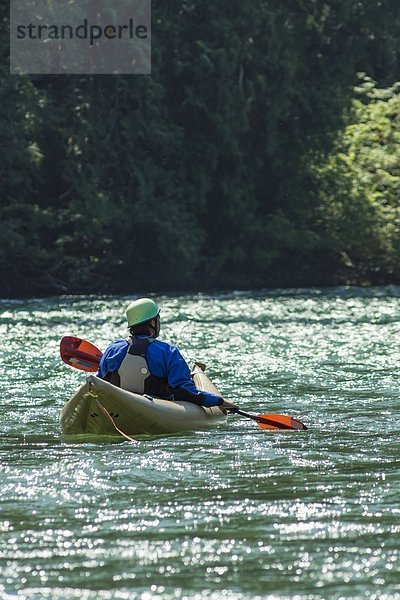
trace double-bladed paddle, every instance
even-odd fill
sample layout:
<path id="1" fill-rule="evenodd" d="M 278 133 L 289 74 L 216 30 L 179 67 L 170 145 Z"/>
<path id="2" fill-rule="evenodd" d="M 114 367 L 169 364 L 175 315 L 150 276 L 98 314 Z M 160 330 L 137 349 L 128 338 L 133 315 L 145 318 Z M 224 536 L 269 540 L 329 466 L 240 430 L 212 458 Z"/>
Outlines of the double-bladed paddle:
<path id="1" fill-rule="evenodd" d="M 73 336 L 64 336 L 60 343 L 60 354 L 63 361 L 67 364 L 75 368 L 88 372 L 97 372 L 102 353 L 98 348 L 89 342 Z M 300 421 L 289 416 L 276 414 L 254 415 L 238 409 L 229 412 L 240 415 L 253 420 L 257 422 L 261 429 L 278 430 L 307 430 L 307 427 Z"/>

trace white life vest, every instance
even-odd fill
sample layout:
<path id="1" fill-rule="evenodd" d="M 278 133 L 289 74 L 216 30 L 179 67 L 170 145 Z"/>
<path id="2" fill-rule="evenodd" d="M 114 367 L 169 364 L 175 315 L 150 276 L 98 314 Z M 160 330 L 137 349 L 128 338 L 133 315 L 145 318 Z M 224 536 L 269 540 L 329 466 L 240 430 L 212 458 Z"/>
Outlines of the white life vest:
<path id="1" fill-rule="evenodd" d="M 151 375 L 149 367 L 146 358 L 146 350 L 148 346 L 153 340 L 146 338 L 131 338 L 129 341 L 128 351 L 118 370 L 118 374 L 120 378 L 120 388 L 136 393 L 141 394 L 145 393 L 145 382 Z"/>

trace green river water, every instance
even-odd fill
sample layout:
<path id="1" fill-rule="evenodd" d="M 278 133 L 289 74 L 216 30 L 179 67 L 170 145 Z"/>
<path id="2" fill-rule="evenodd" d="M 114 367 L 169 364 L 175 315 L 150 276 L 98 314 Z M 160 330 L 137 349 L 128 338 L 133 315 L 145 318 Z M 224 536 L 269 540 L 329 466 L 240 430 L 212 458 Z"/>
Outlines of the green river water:
<path id="1" fill-rule="evenodd" d="M 1 435 L 0 444 L 0 598 L 127 599 L 204 599 L 275 598 L 311 599 L 344 598 L 400 599 L 400 447 L 399 442 L 400 288 L 365 289 L 325 289 L 203 295 L 170 295 L 157 298 L 162 308 L 161 339 L 177 344 L 188 360 L 198 359 L 208 364 L 207 372 L 226 397 L 248 411 L 290 414 L 308 424 L 307 432 L 267 433 L 250 420 L 231 415 L 226 424 L 211 432 L 196 432 L 149 439 L 138 444 L 116 440 L 63 438 L 58 421 L 61 406 L 86 376 L 60 362 L 58 347 L 62 335 L 78 335 L 103 348 L 115 337 L 125 336 L 124 310 L 127 297 L 73 297 L 0 302 Z"/>

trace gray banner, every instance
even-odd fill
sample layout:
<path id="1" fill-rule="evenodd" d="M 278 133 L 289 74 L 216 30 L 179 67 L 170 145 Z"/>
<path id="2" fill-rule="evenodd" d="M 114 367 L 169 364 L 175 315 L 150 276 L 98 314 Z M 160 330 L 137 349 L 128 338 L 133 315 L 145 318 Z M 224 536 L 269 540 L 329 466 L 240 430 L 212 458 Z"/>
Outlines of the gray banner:
<path id="1" fill-rule="evenodd" d="M 151 0 L 10 0 L 10 73 L 16 74 L 151 74 Z"/>

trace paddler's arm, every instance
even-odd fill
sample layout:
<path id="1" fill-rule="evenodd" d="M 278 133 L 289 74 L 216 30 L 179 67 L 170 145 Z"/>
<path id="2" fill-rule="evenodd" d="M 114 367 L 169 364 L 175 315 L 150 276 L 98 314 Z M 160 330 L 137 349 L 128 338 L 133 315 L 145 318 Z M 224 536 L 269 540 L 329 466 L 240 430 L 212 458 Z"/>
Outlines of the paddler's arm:
<path id="1" fill-rule="evenodd" d="M 161 370 L 163 371 L 162 376 L 167 377 L 169 389 L 170 387 L 175 400 L 182 400 L 191 402 L 205 407 L 218 406 L 224 409 L 224 400 L 219 396 L 198 390 L 191 377 L 190 368 L 177 348 L 166 344 L 155 342 L 148 347 L 147 352 L 147 358 L 151 372 L 161 377 Z"/>
<path id="2" fill-rule="evenodd" d="M 123 339 L 118 339 L 109 346 L 105 351 L 100 361 L 98 375 L 100 378 L 105 379 L 115 384 L 119 385 L 119 383 L 115 382 L 112 377 L 118 370 L 127 352 L 128 346 L 128 342 Z"/>

